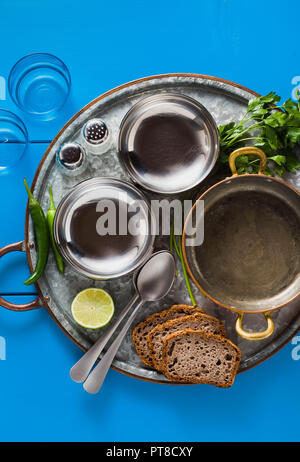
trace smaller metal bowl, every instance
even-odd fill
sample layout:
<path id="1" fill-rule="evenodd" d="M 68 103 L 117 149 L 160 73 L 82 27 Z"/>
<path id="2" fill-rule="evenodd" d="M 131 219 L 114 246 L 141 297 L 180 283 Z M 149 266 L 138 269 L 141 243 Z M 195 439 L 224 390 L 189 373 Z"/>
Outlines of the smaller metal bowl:
<path id="1" fill-rule="evenodd" d="M 164 194 L 176 194 L 193 188 L 203 181 L 211 171 L 215 164 L 218 156 L 219 141 L 217 126 L 212 116 L 202 104 L 191 98 L 180 94 L 164 93 L 148 97 L 138 102 L 125 116 L 120 127 L 119 140 L 119 156 L 121 164 L 134 182 L 153 192 Z"/>
<path id="2" fill-rule="evenodd" d="M 78 184 L 60 203 L 55 214 L 54 227 L 54 237 L 59 251 L 64 259 L 78 272 L 93 279 L 110 279 L 119 277 L 132 272 L 142 265 L 152 252 L 155 237 L 156 223 L 155 217 L 145 196 L 132 185 L 126 182 L 111 178 L 94 178 Z M 133 232 L 128 233 L 128 222 Z M 108 211 L 112 213 L 109 218 Z M 103 233 L 106 228 L 107 234 Z"/>

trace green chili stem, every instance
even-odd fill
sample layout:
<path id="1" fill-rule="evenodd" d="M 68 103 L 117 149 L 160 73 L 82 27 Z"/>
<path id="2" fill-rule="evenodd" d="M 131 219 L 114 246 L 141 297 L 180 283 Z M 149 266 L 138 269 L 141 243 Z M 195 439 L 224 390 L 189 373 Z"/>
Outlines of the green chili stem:
<path id="1" fill-rule="evenodd" d="M 52 188 L 53 187 L 49 186 L 49 190 L 50 204 L 49 210 L 53 210 L 56 211 L 56 209 L 54 204 L 53 195 Z"/>
<path id="2" fill-rule="evenodd" d="M 192 290 L 190 284 L 183 257 L 181 247 L 181 236 L 178 236 L 179 242 L 179 249 L 176 240 L 175 234 L 173 234 L 174 244 L 177 254 L 181 262 L 182 267 L 184 275 L 185 282 L 187 287 L 190 298 L 193 306 L 196 306 L 196 301 L 192 292 Z"/>
<path id="3" fill-rule="evenodd" d="M 175 249 L 178 256 L 179 258 L 180 256 L 180 255 L 176 240 L 176 237 L 174 233 L 173 234 L 173 240 Z"/>
<path id="4" fill-rule="evenodd" d="M 24 178 L 24 183 L 28 196 L 30 201 L 34 201 L 34 203 L 38 203 L 37 202 L 32 193 L 28 185 L 26 178 Z"/>
<path id="5" fill-rule="evenodd" d="M 174 255 L 173 244 L 174 228 L 174 220 L 171 221 L 170 236 L 170 245 L 169 243 L 170 253 L 171 251 L 172 255 Z M 175 267 L 175 276 L 179 275 L 178 274 L 178 271 L 176 266 Z M 176 265 L 176 263 L 174 264 Z"/>

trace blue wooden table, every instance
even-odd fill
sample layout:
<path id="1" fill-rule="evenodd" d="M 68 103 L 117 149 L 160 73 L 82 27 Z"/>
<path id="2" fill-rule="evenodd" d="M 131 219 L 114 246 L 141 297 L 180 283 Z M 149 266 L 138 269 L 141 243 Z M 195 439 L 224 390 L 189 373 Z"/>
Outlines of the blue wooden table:
<path id="1" fill-rule="evenodd" d="M 0 172 L 1 215 L 0 246 L 23 239 L 26 196 L 22 181 L 24 176 L 31 181 L 41 158 L 53 136 L 69 117 L 84 105 L 103 92 L 133 79 L 154 74 L 177 72 L 192 72 L 218 76 L 240 83 L 260 93 L 276 90 L 283 98 L 288 98 L 300 82 L 299 53 L 299 1 L 283 1 L 193 0 L 186 2 L 176 0 L 130 1 L 112 0 L 88 4 L 75 0 L 69 1 L 0 0 L 0 74 L 6 82 L 10 69 L 17 59 L 28 53 L 42 51 L 56 54 L 68 65 L 72 78 L 72 88 L 69 102 L 58 118 L 51 122 L 40 123 L 25 116 L 15 107 L 8 94 L 0 102 L 0 106 L 19 114 L 27 125 L 31 142 L 21 162 L 10 171 Z M 299 390 L 300 368 L 296 346 L 291 343 L 265 363 L 239 376 L 231 389 L 223 390 L 208 386 L 170 387 L 137 381 L 111 370 L 101 394 L 94 396 L 84 393 L 81 387 L 70 380 L 69 369 L 82 353 L 63 333 L 43 309 L 32 312 L 14 313 L 0 308 L 0 441 L 160 441 L 282 441 L 299 440 L 298 422 L 300 407 Z M 11 254 L 0 261 L 0 293 L 15 302 L 24 303 L 32 299 L 34 290 L 22 284 L 28 273 L 25 255 Z"/>

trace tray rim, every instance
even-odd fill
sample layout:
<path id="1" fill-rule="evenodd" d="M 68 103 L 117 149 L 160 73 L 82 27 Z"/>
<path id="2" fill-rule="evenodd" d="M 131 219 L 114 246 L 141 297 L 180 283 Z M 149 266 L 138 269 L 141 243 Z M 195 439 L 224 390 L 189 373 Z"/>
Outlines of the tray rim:
<path id="1" fill-rule="evenodd" d="M 146 82 L 154 79 L 158 79 L 174 77 L 186 77 L 217 81 L 240 89 L 251 94 L 256 97 L 262 96 L 260 94 L 244 86 L 229 80 L 218 77 L 203 74 L 193 73 L 169 73 L 153 75 L 133 80 L 118 86 L 102 94 L 91 101 L 72 116 L 64 125 L 55 136 L 45 152 L 40 162 L 36 171 L 32 182 L 31 189 L 34 189 L 42 167 L 52 148 L 59 138 L 74 120 L 75 120 L 92 105 L 108 96 L 121 90 L 139 83 Z M 86 348 L 79 344 L 79 342 L 68 332 L 54 315 L 48 304 L 47 296 L 44 296 L 37 281 L 35 287 L 39 297 L 47 311 L 58 326 L 67 336 L 75 344 L 83 351 L 86 352 Z M 116 371 L 125 375 L 142 381 L 166 385 L 186 385 L 178 382 L 169 382 L 140 376 L 123 370 L 113 365 L 110 367 Z M 25 247 L 28 264 L 31 272 L 33 271 L 33 265 L 30 252 L 29 243 L 29 208 L 27 203 L 25 215 Z M 300 328 L 296 332 L 291 334 L 283 343 L 273 350 L 270 354 L 238 372 L 239 374 L 257 366 L 271 357 L 291 341 L 292 338 L 299 332 Z"/>

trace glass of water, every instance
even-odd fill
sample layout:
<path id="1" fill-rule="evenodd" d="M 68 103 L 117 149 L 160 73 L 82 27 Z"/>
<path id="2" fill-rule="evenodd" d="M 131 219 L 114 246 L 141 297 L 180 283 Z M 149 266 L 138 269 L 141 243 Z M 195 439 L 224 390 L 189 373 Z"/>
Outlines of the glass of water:
<path id="1" fill-rule="evenodd" d="M 0 171 L 5 169 L 14 165 L 19 161 L 26 149 L 28 142 L 28 133 L 26 127 L 19 117 L 10 111 L 0 109 Z"/>
<path id="2" fill-rule="evenodd" d="M 21 58 L 13 67 L 10 73 L 8 81 L 8 88 L 12 99 L 23 111 L 33 116 L 46 120 L 54 118 L 64 105 L 69 95 L 71 86 L 71 79 L 69 71 L 65 64 L 58 58 L 53 55 L 45 53 L 34 53 Z"/>

